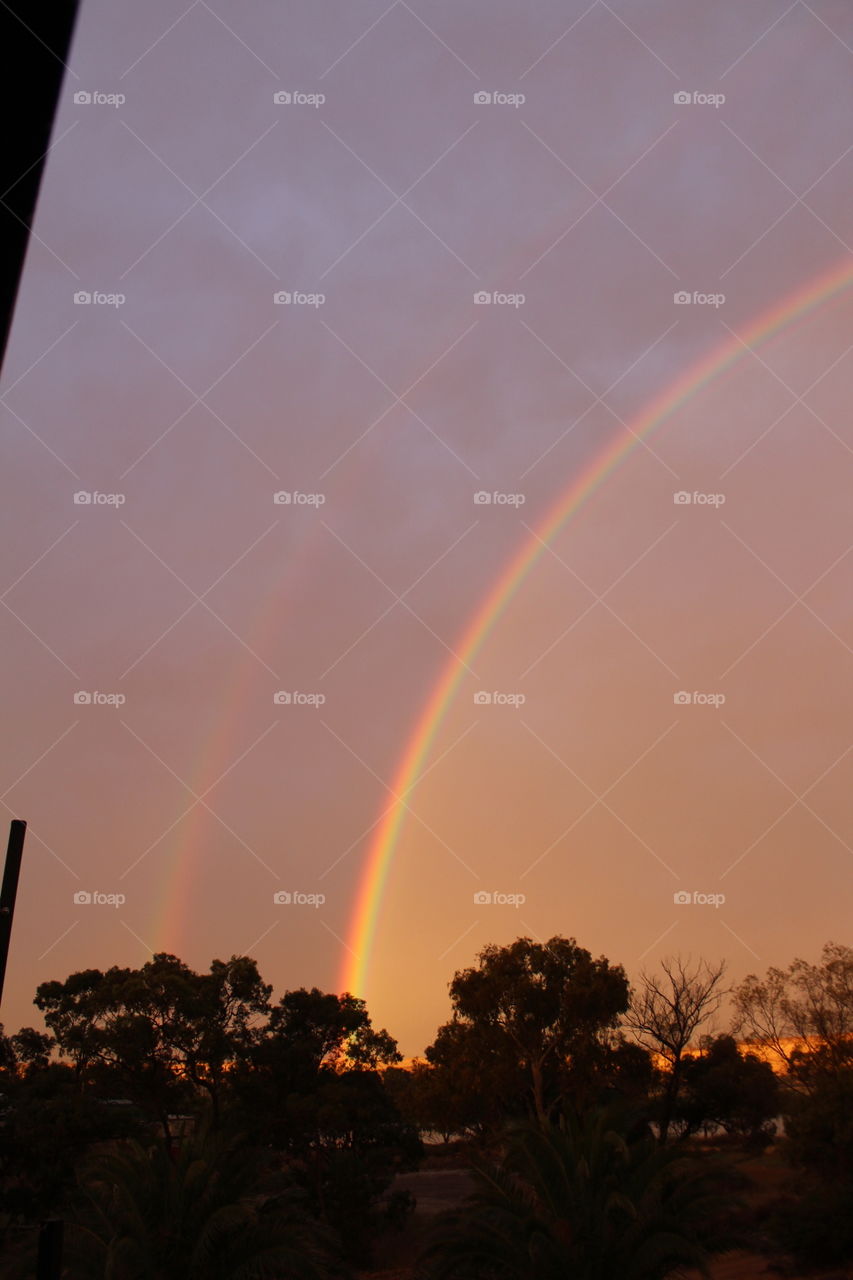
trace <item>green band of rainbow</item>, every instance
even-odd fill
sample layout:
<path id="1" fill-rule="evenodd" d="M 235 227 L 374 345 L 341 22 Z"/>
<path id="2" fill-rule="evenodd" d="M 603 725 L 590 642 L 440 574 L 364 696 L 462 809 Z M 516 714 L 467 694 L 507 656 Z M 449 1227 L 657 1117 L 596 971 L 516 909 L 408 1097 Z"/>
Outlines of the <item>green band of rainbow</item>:
<path id="1" fill-rule="evenodd" d="M 465 675 L 465 663 L 470 663 L 549 542 L 640 442 L 686 402 L 756 346 L 853 284 L 853 260 L 846 256 L 842 262 L 763 313 L 742 336 L 727 339 L 653 400 L 571 483 L 505 567 L 453 646 L 455 654 L 444 666 L 414 726 L 390 786 L 397 799 L 390 804 L 375 829 L 375 835 L 368 850 L 353 909 L 339 984 L 340 989 L 364 996 L 383 895 L 406 811 L 405 797 L 423 771 L 437 733 Z"/>

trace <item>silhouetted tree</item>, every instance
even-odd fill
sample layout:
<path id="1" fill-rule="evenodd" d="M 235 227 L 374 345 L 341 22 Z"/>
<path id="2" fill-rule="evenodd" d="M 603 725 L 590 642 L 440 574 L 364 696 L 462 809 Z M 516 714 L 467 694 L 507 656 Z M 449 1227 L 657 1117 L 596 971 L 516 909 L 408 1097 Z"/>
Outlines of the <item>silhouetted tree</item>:
<path id="1" fill-rule="evenodd" d="M 687 1133 L 693 1133 L 706 1124 L 718 1125 L 727 1132 L 755 1142 L 769 1139 L 775 1130 L 773 1122 L 781 1109 L 779 1085 L 770 1064 L 750 1052 L 742 1052 L 731 1036 L 721 1035 L 707 1043 L 701 1054 L 685 1056 L 682 1065 L 684 1095 L 678 1107 L 678 1115 L 685 1122 Z"/>
<path id="2" fill-rule="evenodd" d="M 725 961 L 713 966 L 702 960 L 693 965 L 679 957 L 664 959 L 661 963 L 662 975 L 651 975 L 643 972 L 637 989 L 633 994 L 625 1022 L 640 1042 L 663 1059 L 668 1067 L 664 1077 L 660 1119 L 660 1143 L 665 1146 L 679 1093 L 684 1054 L 699 1029 L 718 1009 L 726 993 L 722 985 L 725 969 Z"/>
<path id="3" fill-rule="evenodd" d="M 808 1089 L 814 1076 L 806 1060 L 812 1058 L 812 1067 L 820 1073 L 853 1067 L 853 948 L 830 942 L 825 945 L 818 965 L 797 958 L 786 970 L 771 966 L 763 980 L 750 974 L 733 992 L 737 1033 L 768 1050 L 790 1074 L 792 1086 Z"/>
<path id="4" fill-rule="evenodd" d="M 491 1058 L 500 1063 L 499 1077 L 515 1063 L 525 1075 L 536 1117 L 542 1126 L 570 1080 L 575 1096 L 587 1094 L 593 1077 L 609 1051 L 611 1034 L 628 1003 L 629 985 L 622 966 L 611 966 L 604 956 L 596 960 L 573 940 L 557 936 L 542 944 L 523 937 L 506 946 L 489 945 L 480 952 L 477 966 L 456 973 L 449 987 L 455 1013 L 454 1023 L 473 1028 L 483 1052 L 482 1064 L 485 1070 Z M 494 1087 L 487 1074 L 483 1074 L 483 1089 Z M 426 1055 L 433 1061 L 433 1048 Z"/>
<path id="5" fill-rule="evenodd" d="M 255 959 L 232 956 L 228 962 L 213 960 L 208 974 L 195 975 L 187 994 L 189 1007 L 180 1049 L 184 1070 L 191 1081 L 209 1096 L 214 1124 L 219 1124 L 222 1095 L 235 1062 L 246 1057 L 263 1036 L 272 987 L 262 982 Z"/>
<path id="6" fill-rule="evenodd" d="M 167 1143 L 170 1139 L 169 1113 L 188 1098 L 187 1078 L 184 1069 L 187 1050 L 192 1038 L 197 1005 L 196 975 L 176 957 L 161 952 L 139 970 L 114 967 L 102 974 L 95 969 L 72 975 L 64 982 L 42 983 L 37 990 L 36 1001 L 60 1047 L 75 1060 L 80 1078 L 108 1083 L 153 1113 L 162 1127 Z"/>
<path id="7" fill-rule="evenodd" d="M 377 1203 L 398 1170 L 415 1167 L 423 1151 L 416 1130 L 401 1117 L 377 1069 L 401 1061 L 396 1043 L 387 1031 L 374 1029 L 364 1001 L 347 994 L 337 995 L 314 989 L 287 992 L 271 1011 L 268 1023 L 236 1066 L 230 1082 L 243 1126 L 260 1140 L 272 1143 L 284 1154 L 295 1179 L 306 1189 L 312 1211 L 339 1231 L 351 1258 L 366 1263 L 377 1221 Z"/>
<path id="8" fill-rule="evenodd" d="M 529 1083 L 523 1065 L 502 1028 L 482 1020 L 469 1020 L 458 1016 L 440 1027 L 433 1043 L 425 1050 L 430 1074 L 423 1079 L 438 1123 L 434 1126 L 441 1132 L 480 1134 L 500 1124 L 509 1116 L 526 1114 Z"/>

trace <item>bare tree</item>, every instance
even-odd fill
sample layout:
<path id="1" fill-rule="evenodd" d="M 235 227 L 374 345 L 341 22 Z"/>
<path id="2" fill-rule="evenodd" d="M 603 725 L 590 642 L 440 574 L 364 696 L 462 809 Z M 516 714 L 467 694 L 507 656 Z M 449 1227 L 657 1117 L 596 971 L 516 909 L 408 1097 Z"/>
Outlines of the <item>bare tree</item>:
<path id="1" fill-rule="evenodd" d="M 722 985 L 726 967 L 724 960 L 713 966 L 702 959 L 694 965 L 680 957 L 666 957 L 661 963 L 662 974 L 641 974 L 639 986 L 634 992 L 625 1022 L 640 1043 L 664 1059 L 669 1068 L 664 1088 L 660 1124 L 660 1144 L 666 1143 L 680 1086 L 682 1060 L 699 1027 L 715 1014 L 727 992 Z"/>
<path id="2" fill-rule="evenodd" d="M 849 1066 L 853 1059 L 853 948 L 838 943 L 826 943 L 818 965 L 796 958 L 786 970 L 770 967 L 764 980 L 750 974 L 733 992 L 738 1033 L 766 1049 L 788 1071 L 798 1063 L 820 1060 L 825 1067 L 835 1070 Z M 807 1083 L 809 1074 L 799 1071 L 799 1075 Z M 795 1088 L 798 1081 L 793 1077 L 789 1081 Z"/>

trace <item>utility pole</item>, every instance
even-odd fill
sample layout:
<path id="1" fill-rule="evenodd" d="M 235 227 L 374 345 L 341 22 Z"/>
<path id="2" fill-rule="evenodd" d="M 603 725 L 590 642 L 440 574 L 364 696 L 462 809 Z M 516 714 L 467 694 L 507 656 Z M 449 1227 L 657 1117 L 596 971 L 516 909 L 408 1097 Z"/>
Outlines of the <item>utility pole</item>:
<path id="1" fill-rule="evenodd" d="M 2 884 L 0 891 L 0 1002 L 2 997 L 17 891 L 27 822 L 14 818 L 11 823 Z"/>

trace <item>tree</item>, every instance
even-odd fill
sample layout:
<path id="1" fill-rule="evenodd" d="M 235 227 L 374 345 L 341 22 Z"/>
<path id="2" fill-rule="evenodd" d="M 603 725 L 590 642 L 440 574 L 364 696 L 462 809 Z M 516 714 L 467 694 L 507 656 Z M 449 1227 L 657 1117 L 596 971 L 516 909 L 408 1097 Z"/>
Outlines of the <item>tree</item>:
<path id="1" fill-rule="evenodd" d="M 200 1089 L 209 1096 L 216 1123 L 230 1064 L 248 1051 L 258 1036 L 258 1022 L 268 1011 L 271 988 L 262 982 L 254 959 L 232 956 L 228 962 L 213 960 L 208 974 L 198 974 L 174 956 L 160 952 L 139 969 L 113 967 L 107 971 L 89 970 L 72 975 L 64 982 L 42 983 L 37 990 L 36 1001 L 59 1046 L 74 1062 L 81 1088 L 94 1082 L 123 1092 L 155 1115 L 170 1141 L 169 1113 Z"/>
<path id="2" fill-rule="evenodd" d="M 477 966 L 456 973 L 449 987 L 457 1022 L 475 1029 L 491 1052 L 518 1064 L 524 1073 L 538 1122 L 544 1126 L 570 1074 L 576 1093 L 587 1089 L 596 1066 L 608 1048 L 608 1036 L 628 1003 L 629 983 L 621 966 L 611 966 L 604 956 L 596 960 L 573 940 L 557 936 L 542 944 L 523 937 L 506 946 L 488 945 L 479 953 Z"/>
<path id="3" fill-rule="evenodd" d="M 161 1144 L 145 1146 L 135 1141 L 92 1159 L 78 1175 L 83 1204 L 69 1233 L 70 1280 L 120 1276 L 146 1280 L 257 1280 L 274 1276 L 287 1280 L 325 1280 L 342 1272 L 334 1262 L 330 1238 L 306 1213 L 292 1187 L 270 1173 L 263 1158 L 242 1140 L 203 1128 L 173 1155 Z"/>
<path id="4" fill-rule="evenodd" d="M 750 974 L 733 992 L 736 1015 L 736 1030 L 747 1039 L 767 1049 L 790 1074 L 792 1086 L 808 1090 L 816 1067 L 820 1072 L 841 1070 L 853 1066 L 853 948 L 830 942 L 824 946 L 818 965 L 796 958 L 786 970 L 770 967 L 764 980 Z"/>
<path id="5" fill-rule="evenodd" d="M 287 1047 L 308 1069 L 316 1072 L 325 1066 L 335 1069 L 356 1067 L 369 1068 L 402 1060 L 395 1041 L 386 1030 L 374 1030 L 364 1001 L 349 994 L 338 995 L 303 988 L 285 993 L 270 1015 L 268 1030 L 271 1037 Z"/>
<path id="6" fill-rule="evenodd" d="M 438 1029 L 434 1042 L 426 1050 L 429 1074 L 422 1079 L 436 1123 L 432 1126 L 441 1132 L 479 1134 L 496 1127 L 509 1115 L 526 1113 L 525 1096 L 530 1087 L 523 1067 L 501 1027 L 478 1020 L 466 1020 L 458 1016 Z"/>
<path id="7" fill-rule="evenodd" d="M 678 956 L 661 961 L 662 976 L 642 973 L 638 989 L 634 992 L 625 1022 L 641 1043 L 664 1059 L 668 1068 L 664 1084 L 660 1118 L 660 1143 L 665 1146 L 679 1092 L 684 1054 L 700 1026 L 716 1013 L 726 993 L 721 984 L 725 973 L 725 961 L 713 966 L 701 960 L 695 966 Z"/>
<path id="8" fill-rule="evenodd" d="M 29 1068 L 4 1087 L 3 1110 L 0 1126 L 0 1216 L 18 1223 L 36 1221 L 60 1211 L 73 1181 L 76 1164 L 93 1148 L 108 1141 L 142 1135 L 147 1127 L 134 1107 L 107 1106 L 88 1092 L 81 1094 L 74 1069 L 67 1064 L 53 1062 L 43 1067 Z"/>
<path id="9" fill-rule="evenodd" d="M 197 975 L 175 956 L 159 953 L 138 970 L 114 967 L 103 973 L 95 969 L 72 975 L 64 982 L 43 983 L 37 988 L 36 1001 L 62 1050 L 70 1053 L 76 1064 L 81 1085 L 94 1079 L 112 1085 L 150 1111 L 161 1124 L 167 1144 L 170 1140 L 169 1113 L 187 1097 L 187 1078 L 183 1070 L 195 1007 Z"/>
<path id="10" fill-rule="evenodd" d="M 53 1033 L 59 1049 L 70 1056 L 78 1082 L 82 1088 L 86 1069 L 98 1056 L 100 1051 L 103 992 L 105 976 L 99 969 L 89 969 L 71 974 L 64 982 L 52 981 L 40 984 L 33 1003 L 45 1014 L 45 1021 Z"/>
<path id="11" fill-rule="evenodd" d="M 567 1113 L 558 1125 L 520 1124 L 510 1129 L 501 1163 L 474 1165 L 479 1188 L 467 1204 L 440 1219 L 424 1254 L 424 1280 L 595 1280 L 617 1276 L 621 1280 L 661 1280 L 689 1266 L 705 1269 L 707 1224 L 722 1204 L 718 1175 L 674 1157 L 672 1151 L 657 1147 L 647 1128 L 621 1110 L 597 1109 L 578 1117 Z"/>
<path id="12" fill-rule="evenodd" d="M 195 975 L 184 1036 L 180 1044 L 184 1068 L 194 1084 L 207 1093 L 211 1103 L 214 1124 L 219 1124 L 222 1093 L 227 1082 L 229 1070 L 237 1059 L 245 1059 L 263 1034 L 261 1021 L 269 1014 L 272 986 L 262 982 L 255 959 L 232 956 L 228 962 L 213 960 L 208 975 Z"/>
<path id="13" fill-rule="evenodd" d="M 43 1033 L 32 1027 L 23 1027 L 9 1039 L 19 1069 L 26 1073 L 43 1070 L 48 1066 L 52 1049 L 55 1043 L 52 1037 Z"/>
<path id="14" fill-rule="evenodd" d="M 778 1082 L 770 1064 L 751 1053 L 741 1051 L 733 1037 L 722 1034 L 706 1044 L 701 1055 L 687 1055 L 683 1062 L 684 1095 L 677 1113 L 685 1122 L 688 1133 L 696 1132 L 702 1125 L 713 1124 L 752 1142 L 767 1142 L 775 1128 L 773 1123 L 781 1108 Z"/>
<path id="15" fill-rule="evenodd" d="M 231 1081 L 243 1128 L 264 1142 L 272 1143 L 283 1153 L 317 1216 L 339 1230 L 349 1256 L 363 1264 L 368 1258 L 379 1199 L 399 1169 L 415 1167 L 422 1152 L 416 1131 L 402 1119 L 377 1069 L 401 1061 L 395 1040 L 384 1030 L 374 1029 L 364 1001 L 347 994 L 339 995 L 304 989 L 285 993 L 270 1014 L 268 1022 L 237 1066 Z"/>

